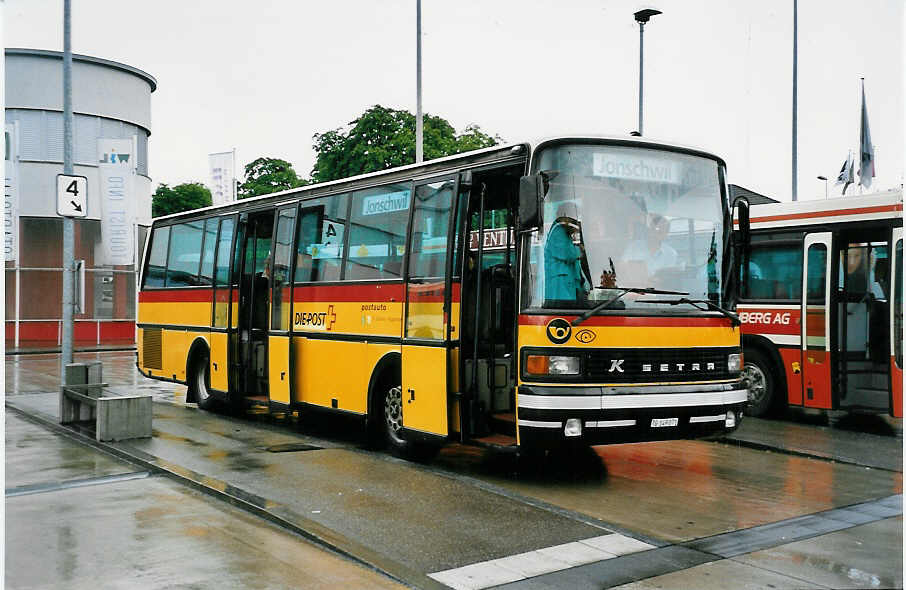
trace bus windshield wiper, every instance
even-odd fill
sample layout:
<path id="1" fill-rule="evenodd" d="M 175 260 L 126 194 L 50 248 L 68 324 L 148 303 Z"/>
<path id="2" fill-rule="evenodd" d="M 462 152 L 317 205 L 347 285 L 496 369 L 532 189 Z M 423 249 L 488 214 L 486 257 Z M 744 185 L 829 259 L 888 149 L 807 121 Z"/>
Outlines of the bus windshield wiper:
<path id="1" fill-rule="evenodd" d="M 580 324 L 600 310 L 607 308 L 628 293 L 659 295 L 686 295 L 689 293 L 675 291 L 663 290 L 647 287 L 643 288 L 633 287 L 607 287 L 607 289 L 615 289 L 619 291 L 616 295 L 596 305 L 571 322 L 572 327 Z M 602 287 L 596 287 L 596 289 L 602 289 Z"/>
<path id="2" fill-rule="evenodd" d="M 657 303 L 671 305 L 688 304 L 697 309 L 703 311 L 712 310 L 717 311 L 731 320 L 733 326 L 737 326 L 741 325 L 740 317 L 735 313 L 729 311 L 717 305 L 709 300 L 701 299 L 689 299 L 684 297 L 673 300 L 665 300 L 651 299 L 647 300 L 641 299 L 636 300 L 637 303 L 649 303 L 653 304 Z M 705 308 L 700 307 L 700 303 L 706 305 Z"/>

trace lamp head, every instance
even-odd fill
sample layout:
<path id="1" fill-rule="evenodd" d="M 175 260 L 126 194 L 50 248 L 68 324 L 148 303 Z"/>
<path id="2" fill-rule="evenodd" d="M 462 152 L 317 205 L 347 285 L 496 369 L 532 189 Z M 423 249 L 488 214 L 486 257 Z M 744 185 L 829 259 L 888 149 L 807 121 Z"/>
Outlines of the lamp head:
<path id="1" fill-rule="evenodd" d="M 638 11 L 634 13 L 635 20 L 640 24 L 644 24 L 648 22 L 652 16 L 662 14 L 662 12 L 655 9 L 649 9 L 651 8 Z"/>

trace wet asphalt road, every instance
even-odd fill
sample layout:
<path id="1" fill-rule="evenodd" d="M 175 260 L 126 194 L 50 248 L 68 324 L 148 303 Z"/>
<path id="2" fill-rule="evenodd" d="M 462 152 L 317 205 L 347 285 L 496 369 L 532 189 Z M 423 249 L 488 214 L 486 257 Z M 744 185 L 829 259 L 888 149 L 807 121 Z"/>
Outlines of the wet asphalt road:
<path id="1" fill-rule="evenodd" d="M 902 587 L 902 424 L 891 419 L 852 425 L 834 417 L 830 425 L 808 423 L 811 418 L 772 422 L 746 420 L 733 440 L 656 443 L 599 447 L 570 457 L 554 456 L 534 465 L 517 462 L 513 457 L 451 444 L 430 465 L 415 465 L 363 449 L 357 436 L 338 435 L 342 422 L 298 431 L 291 420 L 255 415 L 232 417 L 206 413 L 184 403 L 184 387 L 142 379 L 134 370 L 134 354 L 103 353 L 78 356 L 103 359 L 105 380 L 154 395 L 154 438 L 113 444 L 110 450 L 136 461 L 131 465 L 92 448 L 88 458 L 71 449 L 85 447 L 22 418 L 28 415 L 50 423 L 57 412 L 55 389 L 58 355 L 7 357 L 7 587 L 50 587 L 80 580 L 70 567 L 36 568 L 35 551 L 53 562 L 90 563 L 105 529 L 99 525 L 88 531 L 42 514 L 88 512 L 106 507 L 99 522 L 118 528 L 117 518 L 133 522 L 141 507 L 135 491 L 155 486 L 154 497 L 167 497 L 161 519 L 172 523 L 202 508 L 220 510 L 209 533 L 193 536 L 172 527 L 144 538 L 148 545 L 131 560 L 118 560 L 118 579 L 125 580 L 130 569 L 148 573 L 143 584 L 120 587 L 167 587 L 174 564 L 153 559 L 154 547 L 167 554 L 173 546 L 201 545 L 214 554 L 205 558 L 249 579 L 270 580 L 265 586 L 316 586 L 280 577 L 286 568 L 293 572 L 296 552 L 321 551 L 336 560 L 354 585 L 392 584 L 375 569 L 414 587 L 430 587 L 440 581 L 465 588 L 510 583 L 517 587 L 704 587 L 725 587 L 729 578 L 735 587 Z M 235 521 L 285 536 L 273 543 L 254 543 L 254 550 L 220 541 Z M 63 527 L 83 540 L 76 552 L 18 542 L 33 526 L 46 527 L 45 536 L 59 538 Z M 534 565 L 547 556 L 560 568 L 514 578 L 514 554 L 531 554 Z M 89 488 L 56 488 L 10 497 L 10 489 L 79 479 L 99 482 Z M 11 420 L 28 424 L 29 433 L 11 441 Z M 563 563 L 566 558 L 587 551 L 589 562 Z M 348 560 L 310 544 L 306 537 L 346 555 Z M 188 570 L 200 581 L 210 572 L 201 565 Z M 129 473 L 148 473 L 140 479 L 116 480 Z M 732 555 L 720 552 L 727 543 L 737 548 Z M 571 543 L 568 554 L 550 549 Z M 595 552 L 587 547 L 602 538 Z M 320 567 L 304 569 L 315 576 Z"/>

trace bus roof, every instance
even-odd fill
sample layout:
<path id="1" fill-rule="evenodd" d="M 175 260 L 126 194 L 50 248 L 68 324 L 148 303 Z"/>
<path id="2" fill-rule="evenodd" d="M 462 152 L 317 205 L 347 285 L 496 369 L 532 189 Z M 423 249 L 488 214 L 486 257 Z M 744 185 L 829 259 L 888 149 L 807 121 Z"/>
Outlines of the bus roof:
<path id="1" fill-rule="evenodd" d="M 424 178 L 440 175 L 466 166 L 473 167 L 491 164 L 525 161 L 527 153 L 531 152 L 533 144 L 536 148 L 557 143 L 584 142 L 599 142 L 655 149 L 665 149 L 698 155 L 716 160 L 725 166 L 721 158 L 711 153 L 692 147 L 638 137 L 578 134 L 567 134 L 547 137 L 531 142 L 504 144 L 444 157 L 432 160 L 326 182 L 308 185 L 231 202 L 153 218 L 154 223 L 184 218 L 192 218 L 202 215 L 213 215 L 284 202 L 327 195 L 412 178 Z"/>
<path id="2" fill-rule="evenodd" d="M 849 196 L 823 200 L 814 200 L 753 205 L 750 212 L 751 228 L 755 230 L 835 223 L 873 221 L 887 219 L 902 218 L 903 204 L 903 189 L 894 189 L 888 191 L 855 196 Z"/>

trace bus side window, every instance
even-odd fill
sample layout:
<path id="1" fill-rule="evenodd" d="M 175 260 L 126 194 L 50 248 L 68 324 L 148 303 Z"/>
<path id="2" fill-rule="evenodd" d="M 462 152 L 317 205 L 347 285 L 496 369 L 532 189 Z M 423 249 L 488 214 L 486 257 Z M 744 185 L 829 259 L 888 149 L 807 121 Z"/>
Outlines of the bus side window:
<path id="1" fill-rule="evenodd" d="M 148 259 L 148 265 L 145 271 L 144 280 L 144 287 L 163 287 L 165 283 L 166 264 L 170 233 L 170 226 L 154 228 L 152 232 L 150 253 Z"/>
<path id="2" fill-rule="evenodd" d="M 219 238 L 217 242 L 214 275 L 215 290 L 214 297 L 214 327 L 226 328 L 228 324 L 230 296 L 229 279 L 230 255 L 233 238 L 235 222 L 233 218 L 222 218 L 220 222 Z"/>
<path id="3" fill-rule="evenodd" d="M 205 221 L 201 271 L 199 277 L 199 284 L 206 285 L 211 285 L 213 281 L 214 263 L 214 257 L 217 235 L 217 228 L 219 220 L 215 218 L 210 218 Z"/>
<path id="4" fill-rule="evenodd" d="M 297 229 L 298 233 L 295 276 L 294 282 L 338 281 L 341 275 L 344 241 L 347 228 L 346 220 L 349 194 L 341 194 L 311 201 L 303 202 Z"/>
<path id="5" fill-rule="evenodd" d="M 788 300 L 797 300 L 801 295 L 802 250 L 800 246 L 791 244 L 753 247 L 749 261 L 742 292 L 745 299 Z"/>
<path id="6" fill-rule="evenodd" d="M 401 278 L 403 261 L 406 249 L 406 230 L 411 199 L 411 192 L 408 184 L 394 184 L 354 193 L 350 221 L 349 249 L 344 276 L 345 280 L 392 279 Z"/>
<path id="7" fill-rule="evenodd" d="M 170 245 L 167 261 L 167 276 L 166 287 L 172 287 L 193 286 L 198 284 L 198 276 L 200 265 L 203 230 L 202 222 L 195 221 L 172 226 Z"/>

